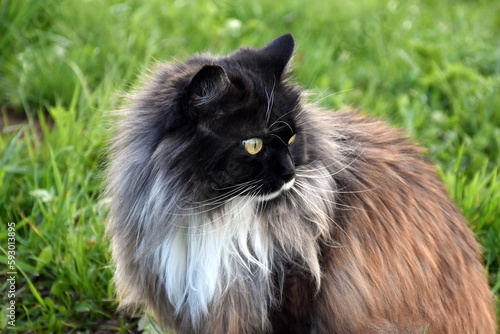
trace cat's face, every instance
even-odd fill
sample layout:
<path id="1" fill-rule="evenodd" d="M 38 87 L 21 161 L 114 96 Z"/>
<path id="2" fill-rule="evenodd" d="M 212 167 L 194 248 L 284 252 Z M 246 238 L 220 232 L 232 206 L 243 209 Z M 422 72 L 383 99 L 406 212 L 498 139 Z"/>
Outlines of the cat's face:
<path id="1" fill-rule="evenodd" d="M 244 73 L 234 74 L 225 69 L 228 74 L 228 90 L 217 102 L 200 107 L 195 111 L 199 114 L 197 132 L 202 168 L 200 172 L 205 173 L 211 181 L 212 190 L 221 193 L 241 190 L 241 194 L 275 196 L 284 187 L 291 187 L 295 176 L 295 165 L 296 147 L 301 140 L 295 120 L 297 104 L 295 100 L 286 100 L 276 87 L 266 87 L 264 83 L 250 79 Z"/>
<path id="2" fill-rule="evenodd" d="M 283 71 L 293 52 L 293 40 L 288 34 L 277 39 L 262 49 L 243 49 L 224 57 L 212 59 L 212 64 L 204 64 L 202 59 L 193 58 L 186 63 L 196 68 L 182 94 L 184 124 L 178 131 L 190 132 L 185 136 L 184 155 L 181 163 L 189 176 L 185 181 L 191 183 L 193 191 L 199 199 L 228 199 L 238 195 L 254 196 L 259 200 L 269 200 L 276 197 L 293 186 L 296 166 L 301 164 L 305 155 L 305 140 L 302 135 L 298 120 L 300 111 L 299 93 L 283 83 Z"/>

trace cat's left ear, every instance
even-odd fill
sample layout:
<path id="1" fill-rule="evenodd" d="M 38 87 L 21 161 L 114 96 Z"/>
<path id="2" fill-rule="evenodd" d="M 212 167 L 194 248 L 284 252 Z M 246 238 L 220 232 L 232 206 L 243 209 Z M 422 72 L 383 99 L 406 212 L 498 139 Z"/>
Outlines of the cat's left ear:
<path id="1" fill-rule="evenodd" d="M 217 101 L 225 95 L 230 85 L 230 81 L 223 67 L 216 65 L 204 65 L 193 77 L 190 82 L 187 90 L 186 101 L 189 107 L 201 107 Z"/>
<path id="2" fill-rule="evenodd" d="M 285 34 L 275 39 L 263 48 L 259 50 L 265 57 L 265 67 L 269 67 L 274 73 L 275 77 L 279 79 L 282 75 L 284 70 L 291 58 L 294 50 L 294 39 L 291 34 Z"/>

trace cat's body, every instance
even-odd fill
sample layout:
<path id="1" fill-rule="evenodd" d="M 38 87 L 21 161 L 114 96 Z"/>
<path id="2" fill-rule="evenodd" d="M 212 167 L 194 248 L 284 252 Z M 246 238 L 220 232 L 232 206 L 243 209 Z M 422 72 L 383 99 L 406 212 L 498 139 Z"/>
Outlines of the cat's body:
<path id="1" fill-rule="evenodd" d="M 351 111 L 327 113 L 303 102 L 297 89 L 283 81 L 283 72 L 293 51 L 293 38 L 285 34 L 262 49 L 243 49 L 226 57 L 196 56 L 184 63 L 161 65 L 144 90 L 134 95 L 113 143 L 107 195 L 111 197 L 110 226 L 117 292 L 123 306 L 145 306 L 164 328 L 173 327 L 180 333 L 423 333 L 494 333 L 496 328 L 491 294 L 486 281 L 478 245 L 464 219 L 448 197 L 434 170 L 421 155 L 420 149 L 380 122 L 364 118 Z"/>

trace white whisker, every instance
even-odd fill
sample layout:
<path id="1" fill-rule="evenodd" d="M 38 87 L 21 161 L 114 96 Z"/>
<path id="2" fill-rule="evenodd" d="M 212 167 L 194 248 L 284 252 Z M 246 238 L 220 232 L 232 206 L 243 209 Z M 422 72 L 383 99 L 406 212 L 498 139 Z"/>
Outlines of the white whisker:
<path id="1" fill-rule="evenodd" d="M 274 91 L 276 82 L 274 78 L 273 85 L 271 91 L 271 93 L 268 93 L 266 89 L 266 93 L 267 101 L 266 118 L 266 124 L 269 124 L 271 116 L 274 100 Z"/>

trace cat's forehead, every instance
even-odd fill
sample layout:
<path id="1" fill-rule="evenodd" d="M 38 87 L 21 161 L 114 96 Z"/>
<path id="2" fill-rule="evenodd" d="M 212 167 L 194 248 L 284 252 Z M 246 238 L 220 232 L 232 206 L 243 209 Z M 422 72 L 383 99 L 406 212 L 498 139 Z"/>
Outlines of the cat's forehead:
<path id="1" fill-rule="evenodd" d="M 277 123 L 289 125 L 292 121 L 288 115 L 284 115 L 280 108 L 273 106 L 266 101 L 250 100 L 252 99 L 241 100 L 233 99 L 235 100 L 222 102 L 219 105 L 215 106 L 211 117 L 205 119 L 205 126 L 219 135 L 225 137 L 237 137 L 245 138 L 253 136 L 265 136 L 275 132 L 278 128 Z"/>
<path id="2" fill-rule="evenodd" d="M 296 105 L 290 100 L 283 96 L 282 89 L 277 82 L 271 86 L 254 73 L 240 68 L 236 69 L 224 63 L 231 86 L 221 99 L 209 106 L 209 110 L 203 114 L 203 126 L 215 132 L 223 135 L 232 137 L 236 136 L 261 135 L 272 133 L 278 128 L 277 123 L 288 126 L 293 120 L 293 114 L 292 110 Z"/>

